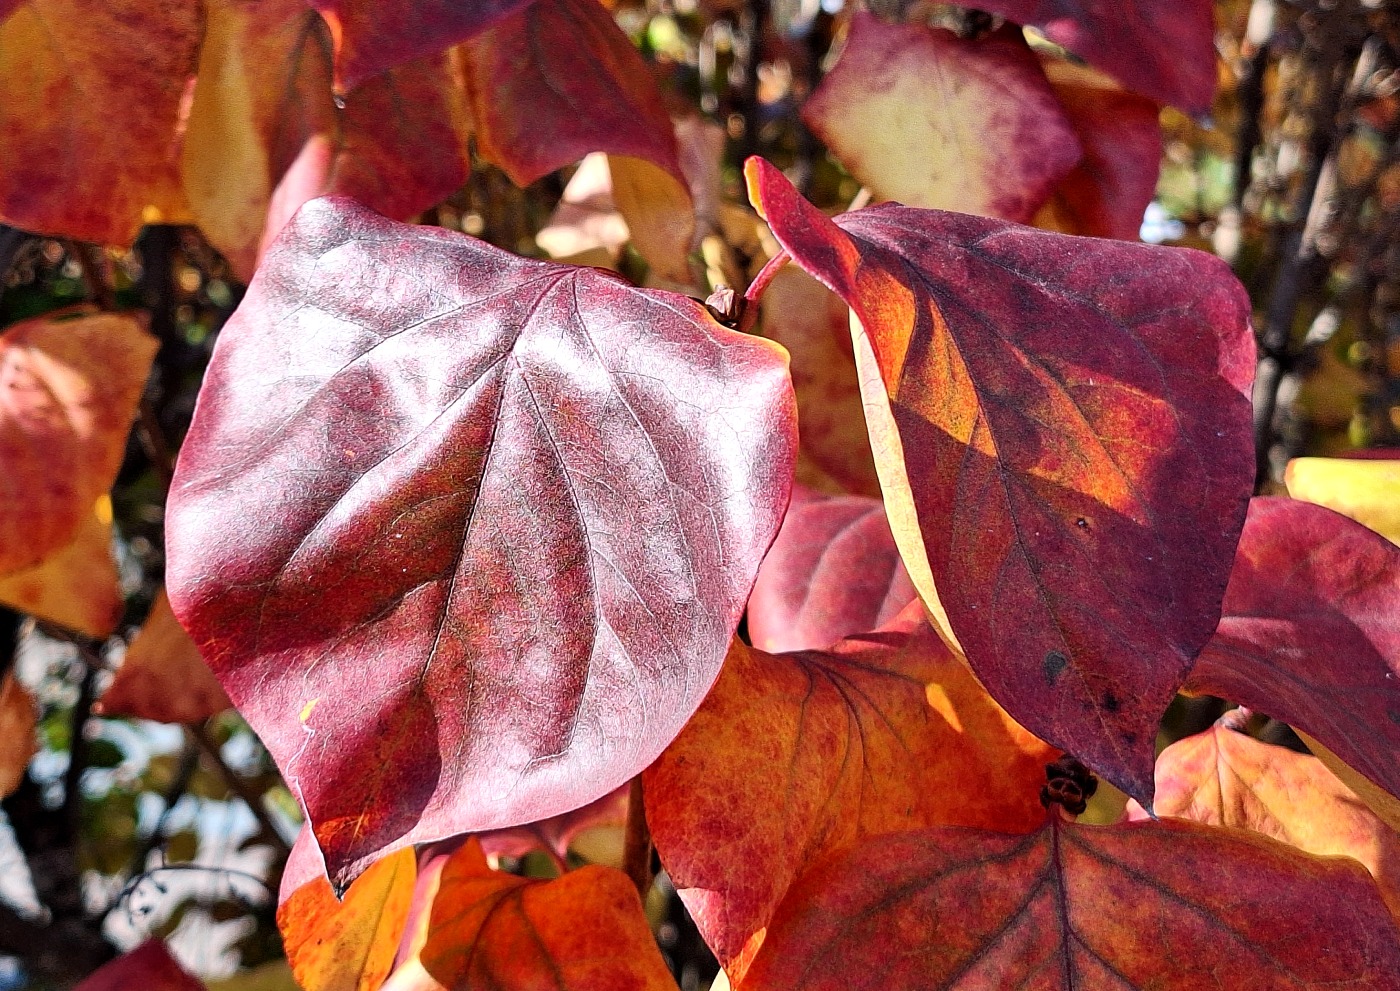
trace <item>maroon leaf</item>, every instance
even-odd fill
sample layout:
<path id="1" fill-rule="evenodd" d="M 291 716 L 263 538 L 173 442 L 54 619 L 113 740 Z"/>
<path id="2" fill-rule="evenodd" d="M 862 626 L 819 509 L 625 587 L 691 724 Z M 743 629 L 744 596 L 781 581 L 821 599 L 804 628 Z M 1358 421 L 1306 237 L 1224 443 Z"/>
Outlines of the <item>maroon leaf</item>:
<path id="1" fill-rule="evenodd" d="M 699 303 L 666 292 L 636 290 L 607 273 L 522 259 L 460 235 L 388 222 L 348 200 L 324 199 L 306 205 L 276 242 L 218 343 L 172 486 L 167 530 L 170 602 L 231 697 L 263 739 L 306 808 L 334 880 L 342 884 L 382 853 L 410 843 L 544 819 L 599 798 L 644 768 L 676 734 L 709 689 L 787 500 L 795 446 L 794 403 L 780 348 L 718 326 Z"/>
<path id="2" fill-rule="evenodd" d="M 1116 77 L 1131 89 L 1162 102 L 1174 104 L 1192 112 L 1203 113 L 1209 109 L 1216 84 L 1216 58 L 1214 44 L 1214 4 L 1206 0 L 987 0 L 977 7 L 1041 29 L 1048 39 Z"/>
<path id="3" fill-rule="evenodd" d="M 134 988 L 140 988 L 144 991 L 204 991 L 204 985 L 188 974 L 170 954 L 163 940 L 152 938 L 99 968 L 77 986 L 76 991 L 129 991 Z"/>
<path id="4" fill-rule="evenodd" d="M 416 58 L 439 52 L 484 30 L 497 21 L 529 4 L 533 0 L 308 0 L 324 16 L 334 38 L 337 91 L 345 92 L 371 77 Z"/>
<path id="5" fill-rule="evenodd" d="M 1221 696 L 1258 710 L 1303 729 L 1376 784 L 1400 797 L 1400 586 L 1400 549 L 1364 526 L 1321 506 L 1280 498 L 1256 498 L 1251 503 L 1217 633 L 1202 652 L 1186 684 L 1189 690 Z"/>
<path id="6" fill-rule="evenodd" d="M 778 652 L 826 648 L 844 637 L 881 628 L 918 595 L 902 564 L 881 501 L 857 496 L 826 498 L 797 487 L 775 543 L 762 563 L 748 606 L 747 619 L 751 643 L 762 651 Z"/>
<path id="7" fill-rule="evenodd" d="M 1152 794 L 1153 743 L 1160 717 L 1215 626 L 1252 483 L 1250 385 L 1255 359 L 1247 296 L 1224 264 L 1204 253 L 1053 234 L 977 217 L 891 205 L 856 211 L 831 221 L 804 201 L 772 166 L 750 159 L 750 188 L 786 253 L 849 302 L 865 331 L 857 336 L 868 422 L 893 530 L 915 585 L 936 617 L 945 617 L 978 676 L 997 700 L 1032 733 L 1078 756 L 1136 798 Z"/>

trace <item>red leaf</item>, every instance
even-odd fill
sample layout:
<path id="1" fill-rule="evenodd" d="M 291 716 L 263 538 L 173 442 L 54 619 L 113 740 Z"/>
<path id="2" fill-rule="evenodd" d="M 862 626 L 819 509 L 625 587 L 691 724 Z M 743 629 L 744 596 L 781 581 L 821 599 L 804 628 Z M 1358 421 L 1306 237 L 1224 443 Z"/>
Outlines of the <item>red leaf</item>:
<path id="1" fill-rule="evenodd" d="M 1159 106 L 1151 100 L 1119 89 L 1103 75 L 1061 59 L 1042 59 L 1045 71 L 1084 151 L 1084 158 L 1062 181 L 1035 219 L 1036 226 L 1073 234 L 1137 241 L 1146 208 L 1155 194 L 1162 153 Z"/>
<path id="2" fill-rule="evenodd" d="M 128 247 L 144 222 L 182 223 L 187 209 L 179 182 L 177 126 L 186 83 L 194 71 L 201 32 L 200 6 L 185 0 L 116 0 L 95 4 L 80 0 L 29 0 L 0 25 L 0 144 L 4 149 L 0 180 L 0 220 L 27 230 Z M 113 120 L 115 108 L 130 108 L 117 127 Z"/>
<path id="3" fill-rule="evenodd" d="M 1011 721 L 928 624 L 916 602 L 884 630 L 843 641 L 828 651 L 767 654 L 735 641 L 718 682 L 689 724 L 644 776 L 646 815 L 660 856 L 709 945 L 734 979 L 791 884 L 819 858 L 869 837 L 930 825 L 959 825 L 1025 832 L 1045 820 L 1037 797 L 1052 750 Z"/>
<path id="4" fill-rule="evenodd" d="M 644 159 L 667 169 L 684 190 L 672 125 L 649 68 L 607 10 L 595 0 L 546 0 L 518 10 L 466 44 L 469 84 L 481 151 L 522 187 L 597 150 Z"/>
<path id="5" fill-rule="evenodd" d="M 760 568 L 747 608 L 749 638 L 756 648 L 770 652 L 824 648 L 843 638 L 882 627 L 918 596 L 904 568 L 886 518 L 882 501 L 856 496 L 825 498 L 797 487 L 777 538 Z"/>
<path id="6" fill-rule="evenodd" d="M 1265 837 L 1174 820 L 1101 827 L 1054 822 L 1026 837 L 938 828 L 867 843 L 810 875 L 785 903 L 740 991 L 971 989 L 1021 987 L 1050 991 L 1084 988 L 1196 991 L 1205 988 L 1257 991 L 1312 988 L 1393 989 L 1400 987 L 1400 940 L 1369 875 L 1353 860 L 1307 856 Z"/>
<path id="7" fill-rule="evenodd" d="M 622 826 L 626 824 L 630 784 L 621 787 L 589 804 L 547 819 L 506 829 L 478 834 L 484 852 L 489 856 L 507 856 L 520 857 L 534 850 L 544 850 L 561 862 L 565 859 L 572 841 L 586 830 L 599 826 Z"/>
<path id="8" fill-rule="evenodd" d="M 1225 697 L 1303 729 L 1390 794 L 1400 796 L 1400 630 L 1400 549 L 1365 527 L 1330 510 L 1308 503 L 1279 498 L 1253 499 L 1226 595 L 1219 630 L 1202 652 L 1187 682 L 1188 690 Z"/>
<path id="9" fill-rule="evenodd" d="M 342 93 L 387 70 L 420 57 L 435 54 L 490 27 L 493 23 L 530 4 L 530 0 L 345 0 L 310 0 L 311 6 L 320 11 L 331 31 L 335 47 L 336 89 Z"/>
<path id="10" fill-rule="evenodd" d="M 1173 104 L 1195 113 L 1205 113 L 1210 107 L 1216 81 L 1213 4 L 1206 0 L 1028 0 L 984 0 L 979 8 L 1040 29 L 1050 40 L 1114 76 L 1130 88 L 1161 102 Z"/>
<path id="11" fill-rule="evenodd" d="M 1026 223 L 1082 156 L 1079 144 L 1032 52 L 1018 32 L 1009 28 L 979 40 L 964 40 L 943 29 L 917 24 L 886 24 L 865 13 L 855 15 L 841 59 L 802 108 L 803 119 L 849 170 L 880 199 L 891 199 L 915 206 L 957 209 Z"/>
<path id="12" fill-rule="evenodd" d="M 636 290 L 606 273 L 522 259 L 460 235 L 391 223 L 346 200 L 327 199 L 305 206 L 272 250 L 219 341 L 176 472 L 168 511 L 169 593 L 175 612 L 301 798 L 338 883 L 399 845 L 544 819 L 600 798 L 649 764 L 697 707 L 714 678 L 787 499 L 795 444 L 792 394 L 779 348 L 718 326 L 697 302 L 667 292 Z"/>
<path id="13" fill-rule="evenodd" d="M 912 579 L 936 617 L 945 616 L 979 678 L 1015 718 L 1038 736 L 1082 758 L 1124 790 L 1140 798 L 1151 794 L 1153 745 L 1160 717 L 1215 625 L 1252 482 L 1250 385 L 1255 360 L 1247 296 L 1222 262 L 1203 253 L 1059 235 L 964 215 L 886 206 L 844 214 L 833 223 L 804 201 L 771 165 L 750 159 L 750 189 L 787 253 L 850 303 L 865 331 L 856 336 L 868 422 L 893 530 Z"/>
<path id="14" fill-rule="evenodd" d="M 184 971 L 170 953 L 162 940 L 152 937 L 127 953 L 102 966 L 79 984 L 73 991 L 130 991 L 135 987 L 144 991 L 204 991 L 204 985 Z"/>

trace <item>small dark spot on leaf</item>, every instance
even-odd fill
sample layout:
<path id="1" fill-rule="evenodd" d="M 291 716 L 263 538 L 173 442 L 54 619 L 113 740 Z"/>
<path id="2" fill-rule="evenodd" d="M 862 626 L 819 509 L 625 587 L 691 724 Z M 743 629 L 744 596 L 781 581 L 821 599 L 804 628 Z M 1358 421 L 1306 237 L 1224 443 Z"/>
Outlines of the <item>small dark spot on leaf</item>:
<path id="1" fill-rule="evenodd" d="M 1089 521 L 1083 517 L 1078 517 L 1076 520 L 1076 526 L 1082 529 L 1089 529 Z"/>
<path id="2" fill-rule="evenodd" d="M 1121 702 L 1117 697 L 1110 692 L 1106 692 L 1103 698 L 1103 708 L 1108 712 L 1115 713 L 1121 710 Z"/>
<path id="3" fill-rule="evenodd" d="M 1397 725 L 1400 725 L 1400 710 L 1389 709 L 1391 710 L 1387 710 L 1387 715 L 1390 720 Z"/>
<path id="4" fill-rule="evenodd" d="M 1059 651 L 1052 650 L 1046 653 L 1043 660 L 1043 669 L 1048 684 L 1053 685 L 1067 665 L 1068 660 L 1065 654 Z"/>

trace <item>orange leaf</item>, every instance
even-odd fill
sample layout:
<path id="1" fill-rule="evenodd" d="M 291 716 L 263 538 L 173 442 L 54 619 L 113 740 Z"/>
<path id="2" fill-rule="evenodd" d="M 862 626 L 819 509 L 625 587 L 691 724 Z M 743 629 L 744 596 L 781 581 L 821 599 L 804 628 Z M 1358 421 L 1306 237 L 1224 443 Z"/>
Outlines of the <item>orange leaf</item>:
<path id="1" fill-rule="evenodd" d="M 133 417 L 157 344 L 131 316 L 70 312 L 22 321 L 0 333 L 0 460 L 6 468 L 0 475 L 0 575 L 35 565 L 73 540 L 81 523 L 91 516 L 94 503 L 107 493 L 120 464 Z"/>
<path id="2" fill-rule="evenodd" d="M 1400 836 L 1379 820 L 1344 783 L 1316 758 L 1264 743 L 1219 723 L 1209 730 L 1171 744 L 1159 757 L 1156 772 L 1157 787 L 1154 808 L 1158 815 L 1177 816 L 1203 823 L 1253 830 L 1312 854 L 1324 856 L 1350 856 L 1370 870 L 1393 914 L 1400 919 Z"/>
<path id="3" fill-rule="evenodd" d="M 342 902 L 337 900 L 328 880 L 318 875 L 296 889 L 278 907 L 277 921 L 294 975 L 304 991 L 373 991 L 380 987 L 392 967 L 409 912 L 417 872 L 413 849 L 402 849 L 375 862 L 351 885 Z"/>
<path id="4" fill-rule="evenodd" d="M 156 598 L 146 622 L 128 646 L 123 663 L 97 705 L 97 711 L 108 716 L 126 715 L 172 723 L 197 722 L 231 707 L 231 702 L 201 657 L 193 642 L 174 617 L 163 587 Z"/>
<path id="5" fill-rule="evenodd" d="M 870 836 L 938 824 L 1023 831 L 1045 818 L 1037 799 L 1045 765 L 1056 753 L 1015 724 L 983 690 L 959 658 L 941 642 L 916 602 L 883 631 L 845 640 L 827 652 L 767 654 L 735 641 L 715 687 L 685 729 L 643 777 L 647 818 L 661 858 L 711 948 L 736 979 L 736 961 L 748 940 L 765 926 L 794 880 L 818 858 Z"/>
<path id="6" fill-rule="evenodd" d="M 791 372 L 799 413 L 799 457 L 796 481 L 824 491 L 841 491 L 870 496 L 879 496 L 879 484 L 864 422 L 863 406 L 848 326 L 848 308 L 840 298 L 800 269 L 789 266 L 778 271 L 760 296 L 762 335 L 783 345 L 791 355 Z"/>
<path id="7" fill-rule="evenodd" d="M 29 762 L 37 750 L 35 735 L 37 712 L 35 700 L 29 691 L 16 679 L 12 671 L 0 678 L 0 798 L 11 795 L 22 780 Z"/>
<path id="8" fill-rule="evenodd" d="M 971 989 L 1022 987 L 1046 991 L 1078 988 L 1167 991 L 1227 988 L 1231 991 L 1302 991 L 1309 988 L 1395 989 L 1400 971 L 1400 938 L 1368 874 L 1352 860 L 1306 855 L 1265 837 L 1177 820 L 1095 827 L 1055 820 L 1027 837 L 939 828 L 868 843 L 810 875 L 784 905 L 740 991 Z"/>
<path id="9" fill-rule="evenodd" d="M 0 25 L 0 138 L 5 166 L 0 171 L 0 220 L 27 230 L 113 245 L 130 246 L 143 222 L 181 222 L 186 211 L 177 171 L 177 129 L 182 97 L 194 69 L 201 28 L 200 6 L 183 0 L 117 0 L 95 4 L 77 0 L 29 0 Z M 113 114 L 128 108 L 116 124 Z"/>
<path id="10" fill-rule="evenodd" d="M 94 510 L 84 517 L 71 541 L 38 564 L 0 577 L 0 602 L 38 618 L 95 638 L 105 638 L 115 630 L 122 616 L 124 605 L 116 563 L 112 555 L 111 501 L 104 494 Z"/>
<path id="11" fill-rule="evenodd" d="M 656 945 L 635 889 L 624 873 L 605 867 L 587 866 L 549 881 L 532 880 L 489 870 L 479 844 L 473 838 L 449 859 L 442 871 L 421 960 L 429 975 L 450 989 L 487 988 L 510 991 L 544 988 L 606 991 L 675 991 L 675 984 Z"/>
<path id="12" fill-rule="evenodd" d="M 841 58 L 802 109 L 803 118 L 842 163 L 880 199 L 892 199 L 913 206 L 949 209 L 1026 222 L 1081 158 L 1081 148 L 1036 59 L 1018 31 L 1009 27 L 980 40 L 963 40 L 948 31 L 916 24 L 885 24 L 867 13 L 856 14 Z"/>
<path id="13" fill-rule="evenodd" d="M 150 938 L 134 949 L 99 968 L 77 986 L 73 991 L 132 991 L 135 987 L 145 991 L 204 991 L 204 985 L 187 973 L 171 955 L 162 939 Z"/>

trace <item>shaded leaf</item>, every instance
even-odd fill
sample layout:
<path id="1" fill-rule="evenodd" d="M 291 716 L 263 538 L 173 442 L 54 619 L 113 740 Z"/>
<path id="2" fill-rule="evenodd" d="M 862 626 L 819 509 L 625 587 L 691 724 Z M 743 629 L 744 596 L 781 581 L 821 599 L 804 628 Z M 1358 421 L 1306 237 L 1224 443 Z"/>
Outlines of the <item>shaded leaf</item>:
<path id="1" fill-rule="evenodd" d="M 344 200 L 322 200 L 305 207 L 266 258 L 240 309 L 221 334 L 173 484 L 167 521 L 168 587 L 176 614 L 307 808 L 334 879 L 342 883 L 387 848 L 547 818 L 606 795 L 647 765 L 679 730 L 711 685 L 787 499 L 794 447 L 792 398 L 782 354 L 773 345 L 723 329 L 694 300 L 633 288 L 603 272 L 529 261 L 443 230 L 399 226 Z"/>
<path id="2" fill-rule="evenodd" d="M 37 750 L 35 731 L 38 712 L 35 700 L 27 688 L 14 677 L 13 670 L 0 677 L 0 799 L 13 793 L 23 779 L 27 766 Z"/>
<path id="3" fill-rule="evenodd" d="M 71 541 L 48 556 L 39 564 L 0 576 L 0 603 L 59 626 L 95 638 L 104 638 L 114 632 L 122 616 L 124 605 L 116 563 L 112 554 L 112 514 L 110 500 L 104 495 L 80 523 Z"/>
<path id="4" fill-rule="evenodd" d="M 111 245 L 130 246 L 143 222 L 179 222 L 187 210 L 179 185 L 177 128 L 181 99 L 195 66 L 200 33 L 199 5 L 182 0 L 116 0 L 98 5 L 76 0 L 29 0 L 0 26 L 0 220 L 24 229 Z M 134 108 L 114 127 L 113 108 Z"/>
<path id="5" fill-rule="evenodd" d="M 119 468 L 134 415 L 157 344 L 132 317 L 114 314 L 92 314 L 70 311 L 15 323 L 0 334 L 0 461 L 6 468 L 0 475 L 0 575 L 33 566 L 71 542 L 101 496 L 105 496 Z"/>
<path id="6" fill-rule="evenodd" d="M 863 406 L 850 340 L 847 305 L 803 270 L 787 266 L 774 274 L 760 298 L 762 335 L 783 345 L 791 354 L 791 372 L 799 411 L 799 442 L 798 481 L 822 490 L 879 496 L 879 484 L 864 423 Z"/>
<path id="7" fill-rule="evenodd" d="M 749 187 L 787 253 L 851 304 L 866 413 L 891 525 L 912 579 L 949 638 L 959 641 L 978 677 L 1018 721 L 1044 739 L 1077 755 L 1123 790 L 1143 799 L 1151 794 L 1153 745 L 1160 717 L 1215 625 L 1252 482 L 1250 386 L 1255 360 L 1247 297 L 1224 263 L 1203 253 L 1052 234 L 965 215 L 883 206 L 844 214 L 831 222 L 803 200 L 770 164 L 750 159 Z"/>
<path id="8" fill-rule="evenodd" d="M 310 5 L 322 13 L 335 43 L 336 89 L 345 93 L 372 77 L 420 57 L 433 55 L 482 31 L 500 19 L 530 4 L 533 0 L 429 0 L 310 0 Z"/>
<path id="9" fill-rule="evenodd" d="M 613 196 L 613 185 L 606 154 L 599 152 L 585 156 L 565 187 L 563 195 L 548 224 L 536 237 L 536 244 L 555 260 L 575 263 L 575 258 L 601 250 L 607 253 L 608 263 L 597 267 L 613 267 L 630 237 L 627 223 L 617 209 Z"/>
<path id="10" fill-rule="evenodd" d="M 770 928 L 766 941 L 741 990 L 840 988 L 844 991 L 1032 987 L 1039 989 L 1107 988 L 1194 991 L 1208 987 L 1250 991 L 1315 988 L 1394 989 L 1400 969 L 1400 939 L 1365 868 L 1348 859 L 1312 857 L 1254 833 L 1222 830 L 1178 820 L 1096 827 L 1054 821 L 1027 837 L 938 828 L 868 843 L 813 873 L 793 894 Z M 902 934 L 894 950 L 889 934 Z"/>
<path id="11" fill-rule="evenodd" d="M 1206 824 L 1253 830 L 1314 855 L 1352 857 L 1369 869 L 1393 915 L 1400 919 L 1400 836 L 1375 816 L 1344 783 L 1316 758 L 1264 743 L 1219 724 L 1207 730 L 1166 747 L 1157 762 L 1155 811 L 1158 815 L 1182 817 Z"/>
<path id="12" fill-rule="evenodd" d="M 1018 32 L 1009 27 L 979 40 L 964 40 L 945 30 L 917 24 L 886 24 L 865 13 L 856 13 L 841 58 L 803 107 L 802 117 L 849 171 L 880 199 L 893 199 L 911 206 L 951 209 L 1026 222 L 1081 158 L 1081 148 L 1035 57 Z"/>
<path id="13" fill-rule="evenodd" d="M 1361 523 L 1395 543 L 1400 543 L 1400 459 L 1320 458 L 1310 457 L 1290 460 L 1285 472 L 1285 481 L 1290 496 L 1327 507 Z"/>
<path id="14" fill-rule="evenodd" d="M 1047 38 L 1118 79 L 1129 88 L 1161 102 L 1173 104 L 1196 114 L 1209 111 L 1216 82 L 1216 67 L 1214 9 L 1210 0 L 1124 0 L 1112 4 L 1099 0 L 985 0 L 978 9 L 1002 15 L 1018 23 L 1036 26 Z"/>
<path id="15" fill-rule="evenodd" d="M 884 630 L 844 640 L 829 651 L 769 655 L 734 642 L 717 684 L 682 733 L 643 777 L 647 819 L 661 859 L 710 947 L 735 980 L 742 971 L 745 944 L 766 925 L 792 883 L 819 858 L 867 837 L 929 825 L 975 826 L 1013 832 L 1033 829 L 1045 817 L 1037 796 L 1055 752 L 1017 726 L 986 693 L 925 620 L 917 601 Z"/>
<path id="16" fill-rule="evenodd" d="M 609 154 L 608 161 L 612 182 L 612 193 L 619 212 L 627 222 L 632 245 L 648 264 L 647 285 L 684 292 L 692 291 L 696 283 L 690 268 L 690 250 L 695 234 L 695 215 L 690 192 L 672 170 L 639 157 Z"/>
<path id="17" fill-rule="evenodd" d="M 427 940 L 420 957 L 427 972 L 449 989 L 489 987 L 507 991 L 541 988 L 626 988 L 635 991 L 675 991 L 675 984 L 656 945 L 635 889 L 624 873 L 589 865 L 549 881 L 532 880 L 489 870 L 477 842 L 469 841 L 445 864 L 434 903 Z"/>
<path id="18" fill-rule="evenodd" d="M 147 619 L 127 648 L 123 662 L 97 704 L 96 711 L 108 716 L 126 715 L 172 723 L 196 723 L 229 708 L 232 703 L 201 657 L 194 643 L 179 624 L 171 609 L 163 587 L 157 595 Z"/>
<path id="19" fill-rule="evenodd" d="M 504 18 L 463 46 L 480 151 L 522 187 L 597 150 L 643 159 L 670 171 L 685 193 L 671 122 L 647 65 L 606 9 L 595 0 L 551 0 L 528 5 Z"/>
<path id="20" fill-rule="evenodd" d="M 761 566 L 748 604 L 747 625 L 752 645 L 767 652 L 826 648 L 844 637 L 880 628 L 918 596 L 902 564 L 881 501 L 855 496 L 826 498 L 796 487 L 780 531 Z"/>
<path id="21" fill-rule="evenodd" d="M 1311 752 L 1368 806 L 1370 810 L 1393 830 L 1400 834 L 1400 799 L 1385 791 L 1348 765 L 1314 738 L 1298 729 L 1297 734 Z"/>
<path id="22" fill-rule="evenodd" d="M 294 890 L 278 907 L 277 922 L 292 970 L 303 991 L 377 991 L 391 969 L 407 919 L 416 875 L 415 853 L 409 848 L 390 854 L 372 865 L 348 888 L 343 901 L 337 900 L 329 882 L 321 875 Z"/>
<path id="23" fill-rule="evenodd" d="M 1400 549 L 1368 529 L 1332 511 L 1308 503 L 1279 498 L 1255 498 L 1251 503 L 1219 628 L 1192 669 L 1187 690 L 1224 697 L 1303 729 L 1391 795 L 1400 795 L 1400 619 Z"/>
<path id="24" fill-rule="evenodd" d="M 547 851 L 562 862 L 568 853 L 571 843 L 580 833 L 597 826 L 624 826 L 627 819 L 629 785 L 623 785 L 612 792 L 580 808 L 534 823 L 477 834 L 483 850 L 488 856 L 507 856 L 520 857 L 534 850 Z"/>
<path id="25" fill-rule="evenodd" d="M 162 940 L 153 938 L 99 968 L 77 986 L 73 991 L 128 991 L 138 987 L 145 991 L 203 991 L 204 985 L 188 974 L 172 956 Z"/>
<path id="26" fill-rule="evenodd" d="M 1155 194 L 1162 155 L 1162 143 L 1158 104 L 1146 98 L 1123 90 L 1102 74 L 1062 59 L 1043 58 L 1043 67 L 1063 110 L 1079 140 L 1085 156 L 1057 187 L 1035 218 L 1036 226 L 1071 234 L 1137 240 L 1146 208 Z"/>

